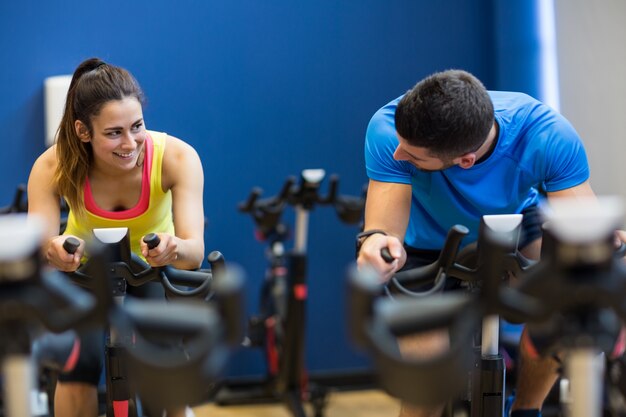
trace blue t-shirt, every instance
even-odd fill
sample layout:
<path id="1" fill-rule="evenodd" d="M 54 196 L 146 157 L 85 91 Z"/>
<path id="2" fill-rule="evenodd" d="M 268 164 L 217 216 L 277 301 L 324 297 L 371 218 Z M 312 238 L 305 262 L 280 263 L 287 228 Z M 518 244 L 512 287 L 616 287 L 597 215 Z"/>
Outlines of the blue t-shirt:
<path id="1" fill-rule="evenodd" d="M 499 126 L 499 136 L 494 150 L 486 159 L 468 169 L 454 166 L 442 171 L 424 173 L 407 161 L 397 161 L 392 158 L 398 143 L 395 129 L 394 116 L 400 97 L 387 104 L 374 114 L 367 128 L 365 148 L 365 159 L 368 178 L 378 181 L 412 184 L 412 200 L 410 218 L 405 238 L 406 245 L 421 249 L 440 249 L 450 227 L 460 223 L 469 228 L 470 234 L 464 239 L 463 245 L 476 240 L 481 216 L 489 214 L 511 214 L 520 213 L 527 207 L 536 204 L 540 198 L 539 187 L 550 193 L 579 185 L 589 178 L 589 169 L 585 150 L 578 134 L 566 119 L 548 106 L 522 93 L 506 92 L 489 92 L 493 102 L 496 122 Z"/>

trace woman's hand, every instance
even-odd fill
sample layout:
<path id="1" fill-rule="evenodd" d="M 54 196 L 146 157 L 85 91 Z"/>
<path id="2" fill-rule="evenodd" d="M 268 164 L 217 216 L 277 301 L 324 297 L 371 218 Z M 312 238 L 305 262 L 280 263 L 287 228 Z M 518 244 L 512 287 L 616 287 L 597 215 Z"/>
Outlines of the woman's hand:
<path id="1" fill-rule="evenodd" d="M 172 235 L 164 233 L 157 233 L 160 241 L 156 247 L 149 249 L 147 244 L 143 240 L 143 236 L 140 243 L 142 254 L 148 263 L 150 265 L 154 267 L 169 265 L 178 260 L 179 255 L 178 250 L 179 252 L 178 238 Z"/>
<path id="2" fill-rule="evenodd" d="M 84 253 L 85 245 L 84 241 L 74 236 L 80 243 L 75 253 L 70 255 L 63 246 L 65 240 L 71 236 L 70 235 L 62 235 L 51 238 L 48 242 L 46 253 L 46 258 L 49 264 L 59 270 L 65 272 L 73 272 L 77 270 L 80 265 L 81 259 Z"/>

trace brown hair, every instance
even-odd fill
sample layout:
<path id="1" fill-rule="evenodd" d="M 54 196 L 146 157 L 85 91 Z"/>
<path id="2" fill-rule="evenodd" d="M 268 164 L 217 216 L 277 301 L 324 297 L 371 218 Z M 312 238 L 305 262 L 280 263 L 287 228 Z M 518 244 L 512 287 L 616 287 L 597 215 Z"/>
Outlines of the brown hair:
<path id="1" fill-rule="evenodd" d="M 91 58 L 82 62 L 74 72 L 67 95 L 65 109 L 57 132 L 56 149 L 57 164 L 54 179 L 59 194 L 66 199 L 72 211 L 79 216 L 83 215 L 85 211 L 83 192 L 85 183 L 93 157 L 91 143 L 81 141 L 75 130 L 75 121 L 80 120 L 88 129 L 90 134 L 93 134 L 91 118 L 98 115 L 102 108 L 108 101 L 121 100 L 128 97 L 135 97 L 143 105 L 144 95 L 139 85 L 133 76 L 125 69 L 108 64 L 97 58 Z"/>
<path id="2" fill-rule="evenodd" d="M 400 100 L 395 113 L 395 127 L 399 135 L 411 145 L 426 148 L 435 156 L 442 158 L 455 158 L 469 152 L 474 152 L 484 143 L 494 122 L 494 109 L 490 96 L 481 82 L 470 73 L 460 70 L 449 70 L 430 75 L 418 83 Z"/>

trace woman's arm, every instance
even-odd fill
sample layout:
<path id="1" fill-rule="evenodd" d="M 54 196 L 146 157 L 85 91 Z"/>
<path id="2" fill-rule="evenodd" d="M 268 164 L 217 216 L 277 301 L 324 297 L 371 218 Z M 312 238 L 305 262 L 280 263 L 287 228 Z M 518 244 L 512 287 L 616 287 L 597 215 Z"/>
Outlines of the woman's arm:
<path id="1" fill-rule="evenodd" d="M 38 217 L 44 223 L 44 233 L 42 245 L 42 252 L 51 265 L 62 271 L 73 271 L 78 268 L 84 248 L 84 244 L 81 239 L 81 244 L 76 253 L 72 255 L 67 253 L 62 246 L 63 242 L 67 236 L 60 236 L 60 199 L 53 181 L 56 166 L 57 166 L 54 146 L 43 153 L 36 161 L 33 166 L 29 177 L 27 193 L 28 199 L 28 215 Z"/>
<path id="2" fill-rule="evenodd" d="M 159 234 L 161 242 L 157 247 L 148 251 L 147 246 L 142 242 L 142 252 L 147 261 L 154 266 L 170 264 L 177 268 L 184 269 L 194 269 L 200 267 L 204 257 L 204 228 L 203 187 L 204 179 L 202 165 L 198 154 L 192 147 L 181 140 L 168 135 L 163 158 L 162 184 L 163 190 L 172 190 L 173 217 L 176 235 Z"/>

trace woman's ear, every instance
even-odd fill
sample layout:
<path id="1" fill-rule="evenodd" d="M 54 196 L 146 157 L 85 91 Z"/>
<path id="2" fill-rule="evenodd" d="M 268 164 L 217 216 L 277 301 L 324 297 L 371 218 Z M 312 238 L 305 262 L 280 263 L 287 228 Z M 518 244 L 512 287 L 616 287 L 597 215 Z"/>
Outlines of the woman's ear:
<path id="1" fill-rule="evenodd" d="M 90 142 L 91 138 L 88 127 L 81 121 L 76 119 L 75 124 L 75 131 L 77 135 L 82 142 Z"/>

